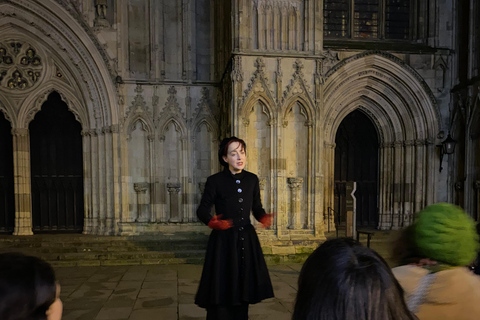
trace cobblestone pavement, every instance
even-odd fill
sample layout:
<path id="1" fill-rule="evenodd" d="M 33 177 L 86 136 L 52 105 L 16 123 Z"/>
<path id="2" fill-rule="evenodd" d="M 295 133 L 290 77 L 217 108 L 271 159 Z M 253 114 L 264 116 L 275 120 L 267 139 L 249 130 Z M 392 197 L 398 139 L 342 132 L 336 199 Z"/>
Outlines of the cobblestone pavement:
<path id="1" fill-rule="evenodd" d="M 184 320 L 205 319 L 206 311 L 194 304 L 194 299 L 201 273 L 202 265 L 184 265 L 118 266 L 55 268 L 62 288 L 61 296 L 64 304 L 64 313 L 63 320 L 154 320 L 158 319 L 175 320 Z M 292 310 L 296 292 L 298 275 L 302 265 L 298 264 L 272 265 L 268 267 L 274 288 L 275 297 L 249 307 L 249 319 L 256 320 L 286 320 L 291 318 Z"/>

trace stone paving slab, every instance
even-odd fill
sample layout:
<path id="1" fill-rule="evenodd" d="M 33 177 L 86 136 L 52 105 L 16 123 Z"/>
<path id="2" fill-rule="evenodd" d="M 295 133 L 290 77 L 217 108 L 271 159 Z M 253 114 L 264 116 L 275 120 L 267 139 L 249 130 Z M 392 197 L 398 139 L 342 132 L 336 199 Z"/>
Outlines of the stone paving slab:
<path id="1" fill-rule="evenodd" d="M 61 296 L 64 303 L 64 313 L 63 320 L 195 320 L 205 319 L 206 314 L 205 310 L 195 305 L 194 300 L 203 266 L 183 264 L 182 265 L 118 266 L 57 267 L 56 272 L 62 288 Z M 249 313 L 249 320 L 286 320 L 291 318 L 295 296 L 296 296 L 298 275 L 302 264 L 289 264 L 287 265 L 270 265 L 269 270 L 274 288 L 275 297 L 250 306 Z"/>

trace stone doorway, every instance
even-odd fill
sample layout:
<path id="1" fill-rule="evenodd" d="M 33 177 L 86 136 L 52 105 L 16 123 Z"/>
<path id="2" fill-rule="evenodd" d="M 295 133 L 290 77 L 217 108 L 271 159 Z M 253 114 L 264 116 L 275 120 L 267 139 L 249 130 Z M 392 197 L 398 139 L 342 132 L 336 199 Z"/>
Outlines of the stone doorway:
<path id="1" fill-rule="evenodd" d="M 346 187 L 346 181 L 355 181 L 357 184 L 355 195 L 357 201 L 356 213 L 357 211 L 356 220 L 357 227 L 367 227 L 376 228 L 379 222 L 378 205 L 378 173 L 379 151 L 378 134 L 371 120 L 360 110 L 355 110 L 345 117 L 341 123 L 337 131 L 335 141 L 335 161 L 334 178 L 335 182 L 334 197 L 334 209 L 336 213 L 340 215 L 340 222 L 345 221 Z"/>
<path id="2" fill-rule="evenodd" d="M 34 233 L 49 232 L 79 232 L 83 231 L 84 214 L 82 147 L 81 125 L 75 118 L 74 114 L 70 112 L 58 93 L 52 92 L 29 126 L 30 136 L 32 199 L 32 224 Z"/>
<path id="3" fill-rule="evenodd" d="M 13 162 L 13 140 L 11 132 L 11 125 L 2 112 L 0 112 L 0 233 L 12 233 L 14 226 L 15 210 L 14 185 Z"/>

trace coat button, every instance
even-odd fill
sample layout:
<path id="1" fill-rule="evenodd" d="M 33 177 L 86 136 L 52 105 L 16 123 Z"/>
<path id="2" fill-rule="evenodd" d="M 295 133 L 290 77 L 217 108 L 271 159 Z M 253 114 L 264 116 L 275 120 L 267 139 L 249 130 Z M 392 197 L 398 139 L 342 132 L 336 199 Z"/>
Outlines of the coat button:
<path id="1" fill-rule="evenodd" d="M 241 181 L 240 180 L 236 180 L 236 184 L 240 184 Z"/>
<path id="2" fill-rule="evenodd" d="M 242 189 L 240 187 L 237 191 L 239 192 L 237 193 L 241 193 L 242 191 Z"/>
<path id="3" fill-rule="evenodd" d="M 240 203 L 244 202 L 243 201 L 243 198 L 239 198 L 238 201 Z"/>

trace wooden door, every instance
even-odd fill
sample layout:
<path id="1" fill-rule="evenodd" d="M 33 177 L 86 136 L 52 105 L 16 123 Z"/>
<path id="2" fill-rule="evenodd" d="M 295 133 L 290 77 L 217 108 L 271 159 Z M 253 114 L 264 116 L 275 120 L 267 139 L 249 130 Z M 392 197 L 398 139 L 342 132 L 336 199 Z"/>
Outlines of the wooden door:
<path id="1" fill-rule="evenodd" d="M 45 232 L 82 232 L 84 216 L 82 148 L 81 125 L 70 112 L 58 93 L 53 92 L 29 126 L 30 133 L 32 191 L 32 215 L 33 229 L 34 233 Z"/>

